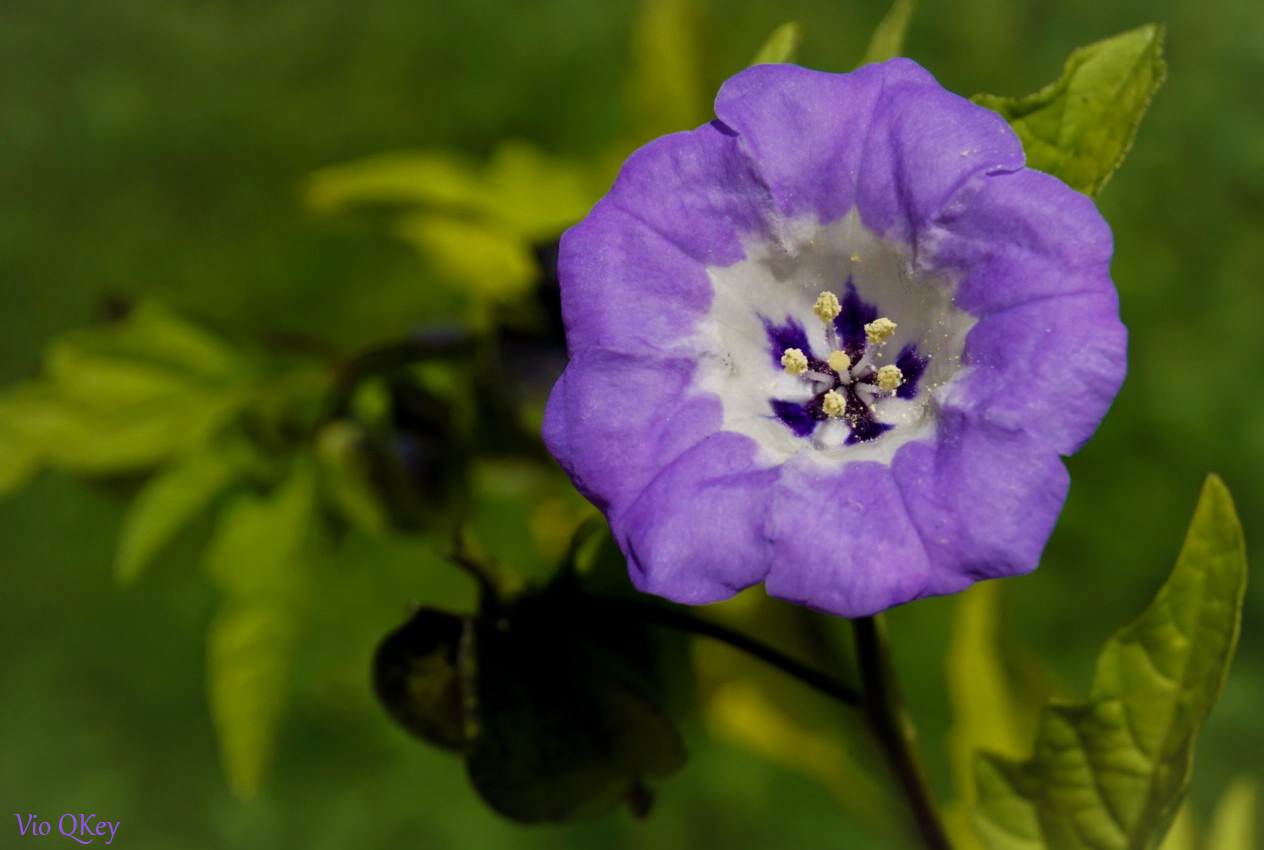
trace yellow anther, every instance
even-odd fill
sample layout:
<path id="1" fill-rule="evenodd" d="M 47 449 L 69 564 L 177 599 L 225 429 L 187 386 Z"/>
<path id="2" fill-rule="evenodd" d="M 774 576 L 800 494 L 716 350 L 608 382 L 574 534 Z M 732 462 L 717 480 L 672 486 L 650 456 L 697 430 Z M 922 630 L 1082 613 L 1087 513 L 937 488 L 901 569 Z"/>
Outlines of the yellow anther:
<path id="1" fill-rule="evenodd" d="M 891 337 L 896 329 L 897 325 L 888 318 L 882 317 L 866 324 L 864 328 L 868 341 L 875 344 L 880 343 Z"/>
<path id="2" fill-rule="evenodd" d="M 789 348 L 784 351 L 780 361 L 785 371 L 792 376 L 796 376 L 804 374 L 807 370 L 809 365 L 808 359 L 800 349 L 794 348 Z"/>
<path id="3" fill-rule="evenodd" d="M 901 370 L 896 365 L 886 365 L 878 369 L 876 375 L 877 384 L 880 389 L 889 391 L 894 390 L 904 383 L 904 377 Z"/>
<path id="4" fill-rule="evenodd" d="M 824 395 L 822 402 L 822 409 L 827 416 L 836 418 L 844 415 L 846 408 L 846 400 L 844 395 L 836 391 L 831 390 Z"/>
<path id="5" fill-rule="evenodd" d="M 824 322 L 828 323 L 833 321 L 841 312 L 841 306 L 837 297 L 834 293 L 827 291 L 822 291 L 818 297 L 813 308 L 814 313 Z"/>
<path id="6" fill-rule="evenodd" d="M 851 359 L 844 351 L 835 351 L 828 356 L 827 361 L 830 368 L 840 375 L 845 373 L 851 368 Z"/>

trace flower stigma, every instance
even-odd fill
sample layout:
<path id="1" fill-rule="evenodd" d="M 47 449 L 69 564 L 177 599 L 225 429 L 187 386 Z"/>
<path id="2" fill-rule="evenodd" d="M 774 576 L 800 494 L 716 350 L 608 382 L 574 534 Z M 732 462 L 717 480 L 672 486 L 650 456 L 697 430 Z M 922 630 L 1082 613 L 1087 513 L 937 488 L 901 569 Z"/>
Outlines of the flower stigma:
<path id="1" fill-rule="evenodd" d="M 835 351 L 828 354 L 827 363 L 829 367 L 841 376 L 849 371 L 852 365 L 851 358 L 844 351 Z"/>

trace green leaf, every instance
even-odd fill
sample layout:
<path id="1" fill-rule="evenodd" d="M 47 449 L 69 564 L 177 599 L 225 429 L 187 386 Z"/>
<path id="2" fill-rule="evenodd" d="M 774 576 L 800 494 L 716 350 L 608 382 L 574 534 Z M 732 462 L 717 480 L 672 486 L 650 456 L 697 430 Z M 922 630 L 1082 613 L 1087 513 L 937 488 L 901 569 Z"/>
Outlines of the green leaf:
<path id="1" fill-rule="evenodd" d="M 0 450 L 7 458 L 0 466 L 0 492 L 18 486 L 39 466 L 48 465 L 83 474 L 110 474 L 145 470 L 199 448 L 224 427 L 249 401 L 259 376 L 249 358 L 156 305 L 140 305 L 121 322 L 63 335 L 50 345 L 42 377 L 0 392 Z"/>
<path id="2" fill-rule="evenodd" d="M 464 290 L 486 298 L 511 299 L 526 292 L 538 274 L 530 244 L 518 234 L 501 226 L 428 213 L 413 213 L 400 218 L 394 228 L 398 235 L 415 246 L 445 278 L 459 284 Z"/>
<path id="3" fill-rule="evenodd" d="M 40 380 L 13 387 L 0 396 L 0 443 L 16 454 L 17 473 L 29 473 L 34 462 L 84 474 L 106 474 L 147 470 L 171 457 L 188 453 L 209 441 L 245 404 L 244 394 L 203 394 L 194 387 L 123 408 L 99 409 L 61 395 L 58 388 Z"/>
<path id="4" fill-rule="evenodd" d="M 914 0 L 894 0 L 892 5 L 875 30 L 860 65 L 885 61 L 901 55 L 905 38 L 915 6 Z"/>
<path id="5" fill-rule="evenodd" d="M 1193 813 L 1190 805 L 1187 801 L 1179 807 L 1177 814 L 1162 841 L 1158 846 L 1157 850 L 1198 850 L 1197 831 Z"/>
<path id="6" fill-rule="evenodd" d="M 218 736 L 222 765 L 231 790 L 241 799 L 250 799 L 257 794 L 273 750 L 277 727 L 283 714 L 288 663 L 295 636 L 293 613 L 288 606 L 269 598 L 261 601 L 231 600 L 223 602 L 213 621 L 208 638 L 208 673 L 212 716 Z"/>
<path id="7" fill-rule="evenodd" d="M 751 61 L 750 65 L 785 63 L 793 62 L 804 34 L 801 27 L 797 22 L 791 21 L 782 24 L 772 32 Z"/>
<path id="8" fill-rule="evenodd" d="M 130 583 L 159 551 L 231 484 L 241 468 L 239 462 L 228 447 L 216 446 L 196 452 L 164 469 L 146 484 L 131 505 L 125 519 L 116 556 L 115 571 L 117 580 L 124 584 Z"/>
<path id="9" fill-rule="evenodd" d="M 1235 780 L 1223 794 L 1218 802 L 1209 827 L 1205 850 L 1252 850 L 1258 846 L 1255 840 L 1256 802 L 1258 791 L 1256 784 L 1248 779 L 1240 778 Z"/>
<path id="10" fill-rule="evenodd" d="M 975 752 L 983 751 L 1014 758 L 1025 755 L 1034 731 L 1040 704 L 1021 692 L 1006 662 L 1006 646 L 1001 628 L 1002 582 L 989 581 L 976 584 L 958 597 L 946 659 L 948 691 L 953 710 L 953 724 L 949 731 L 947 744 L 957 797 L 953 804 L 945 808 L 945 819 L 953 834 L 954 846 L 960 849 L 982 846 L 970 822 L 970 814 L 977 800 L 974 766 Z"/>
<path id="11" fill-rule="evenodd" d="M 1164 27 L 1150 24 L 1074 51 L 1068 59 L 1060 79 L 1038 92 L 1021 98 L 978 95 L 972 100 L 1003 115 L 1023 142 L 1029 167 L 1050 173 L 1078 190 L 1091 195 L 1098 193 L 1130 148 L 1143 115 L 1166 74 L 1163 53 Z"/>
<path id="12" fill-rule="evenodd" d="M 500 145 L 486 164 L 477 163 L 451 151 L 433 150 L 389 153 L 323 169 L 310 176 L 306 189 L 306 202 L 315 210 L 328 213 L 372 205 L 391 206 L 440 218 L 497 228 L 528 242 L 553 238 L 584 215 L 600 194 L 588 169 L 566 160 L 549 157 L 532 145 L 510 140 Z"/>
<path id="13" fill-rule="evenodd" d="M 23 430 L 11 427 L 5 420 L 5 399 L 0 396 L 0 497 L 22 488 L 38 470 L 42 461 L 42 441 L 39 437 Z"/>
<path id="14" fill-rule="evenodd" d="M 312 175 L 307 185 L 307 204 L 325 213 L 368 205 L 387 205 L 400 208 L 392 226 L 397 235 L 415 247 L 446 279 L 481 298 L 506 301 L 526 291 L 540 274 L 532 248 L 539 242 L 553 239 L 586 214 L 600 194 L 595 169 L 549 157 L 531 145 L 513 141 L 502 144 L 484 166 L 452 153 L 438 150 L 392 153 L 325 169 Z"/>
<path id="15" fill-rule="evenodd" d="M 638 144 L 664 134 L 692 128 L 710 118 L 702 88 L 695 25 L 697 13 L 694 0 L 641 0 L 632 38 L 633 72 L 628 84 L 628 99 Z"/>
<path id="16" fill-rule="evenodd" d="M 975 823 L 992 848 L 1127 850 L 1156 846 L 1173 818 L 1189 780 L 1195 735 L 1219 694 L 1238 638 L 1247 567 L 1241 528 L 1228 492 L 1218 477 L 1208 477 L 1175 569 L 1143 616 L 1111 637 L 1103 650 L 1087 704 L 1051 706 L 1044 714 L 1033 757 L 1021 763 L 987 755 L 978 760 L 979 802 Z"/>
<path id="17" fill-rule="evenodd" d="M 240 797 L 249 798 L 257 792 L 272 750 L 283 707 L 288 661 L 297 628 L 297 612 L 304 584 L 300 561 L 315 511 L 313 473 L 302 464 L 272 492 L 263 497 L 243 495 L 224 510 L 206 557 L 208 570 L 226 596 L 210 630 L 208 649 L 208 678 L 212 716 L 219 739 L 222 763 L 231 788 Z"/>

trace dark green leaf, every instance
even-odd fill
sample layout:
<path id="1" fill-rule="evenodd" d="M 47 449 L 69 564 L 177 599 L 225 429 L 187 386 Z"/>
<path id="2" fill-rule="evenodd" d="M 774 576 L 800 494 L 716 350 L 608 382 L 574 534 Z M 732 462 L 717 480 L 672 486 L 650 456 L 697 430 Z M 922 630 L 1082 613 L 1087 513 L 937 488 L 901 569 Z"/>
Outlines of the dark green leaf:
<path id="1" fill-rule="evenodd" d="M 1057 176 L 1073 188 L 1091 195 L 1099 192 L 1131 146 L 1142 117 L 1166 73 L 1163 51 L 1163 26 L 1150 24 L 1074 51 L 1068 59 L 1060 79 L 1030 96 L 1013 98 L 979 94 L 973 101 L 1000 113 L 1008 121 L 1023 142 L 1028 166 Z"/>
<path id="2" fill-rule="evenodd" d="M 402 726 L 424 740 L 446 749 L 463 751 L 466 743 L 465 717 L 458 675 L 461 643 L 473 626 L 471 619 L 431 609 L 419 609 L 409 622 L 389 635 L 379 646 L 373 661 L 373 679 L 376 695 L 391 716 Z"/>
<path id="3" fill-rule="evenodd" d="M 976 823 L 991 848 L 1131 850 L 1156 846 L 1173 818 L 1189 780 L 1196 734 L 1220 692 L 1238 636 L 1247 573 L 1242 533 L 1229 493 L 1219 479 L 1211 475 L 1205 485 L 1176 567 L 1152 604 L 1138 620 L 1114 635 L 1102 651 L 1088 703 L 1050 706 L 1043 717 L 1033 757 L 1022 763 L 984 756 L 978 762 L 979 796 Z"/>
<path id="4" fill-rule="evenodd" d="M 802 28 L 797 22 L 791 21 L 782 24 L 773 31 L 751 61 L 751 65 L 783 63 L 793 62 L 803 36 Z"/>
<path id="5" fill-rule="evenodd" d="M 892 5 L 875 30 L 860 65 L 884 61 L 901 55 L 906 34 L 915 6 L 914 0 L 894 0 Z"/>

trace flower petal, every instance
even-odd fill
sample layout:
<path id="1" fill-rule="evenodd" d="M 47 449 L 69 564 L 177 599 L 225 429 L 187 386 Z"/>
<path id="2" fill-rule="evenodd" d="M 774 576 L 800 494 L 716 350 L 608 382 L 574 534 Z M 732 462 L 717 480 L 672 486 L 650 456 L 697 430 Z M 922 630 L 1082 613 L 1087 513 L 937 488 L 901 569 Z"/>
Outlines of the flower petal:
<path id="1" fill-rule="evenodd" d="M 625 164 L 609 193 L 584 220 L 563 234 L 558 262 L 566 281 L 562 294 L 568 345 L 572 352 L 594 347 L 638 353 L 678 352 L 712 300 L 712 286 L 705 267 L 732 263 L 744 257 L 743 238 L 768 234 L 764 216 L 771 206 L 765 189 L 731 135 L 709 124 L 695 130 L 663 137 L 639 149 Z"/>
<path id="2" fill-rule="evenodd" d="M 897 454 L 891 467 L 895 482 L 934 567 L 923 590 L 926 595 L 958 592 L 977 580 L 1022 574 L 1035 568 L 1062 506 L 1070 479 L 1058 455 L 1040 440 L 1028 434 L 969 419 L 960 413 L 945 411 L 936 441 L 907 443 Z"/>
<path id="3" fill-rule="evenodd" d="M 1001 117 L 942 89 L 930 74 L 909 60 L 895 59 L 840 76 L 787 65 L 764 65 L 747 69 L 723 84 L 714 106 L 721 122 L 734 130 L 771 191 L 780 212 L 788 217 L 810 214 L 825 222 L 839 219 L 855 206 L 866 226 L 880 234 L 908 238 L 943 207 L 968 179 L 978 174 L 1020 168 L 1024 160 L 1020 142 Z"/>
<path id="4" fill-rule="evenodd" d="M 694 362 L 687 359 L 647 359 L 592 349 L 573 358 L 549 397 L 542 430 L 544 442 L 583 494 L 601 510 L 616 510 L 630 503 L 663 467 L 719 429 L 723 415 L 717 398 L 690 393 Z"/>
<path id="5" fill-rule="evenodd" d="M 684 604 L 700 604 L 724 600 L 764 579 L 770 558 L 770 544 L 764 532 L 769 491 L 778 478 L 779 468 L 757 466 L 755 442 L 747 437 L 721 431 L 668 464 L 626 511 L 611 517 L 611 525 L 628 558 L 631 578 L 638 588 Z"/>
<path id="6" fill-rule="evenodd" d="M 1087 292 L 1115 292 L 1108 272 L 1113 246 L 1111 231 L 1092 200 L 1046 174 L 1025 169 L 1016 173 L 995 175 L 977 183 L 941 214 L 922 239 L 922 265 L 955 272 L 960 278 L 954 300 L 960 308 L 978 317 L 1034 300 Z"/>
<path id="7" fill-rule="evenodd" d="M 1120 388 L 1125 375 L 1127 332 L 1118 318 L 1117 296 L 1112 291 L 1038 299 L 984 317 L 972 328 L 966 340 L 963 362 L 972 368 L 959 379 L 950 400 L 983 419 L 1011 429 L 1024 429 L 1065 455 L 1075 452 L 1094 432 Z"/>
<path id="8" fill-rule="evenodd" d="M 774 549 L 773 565 L 764 583 L 770 596 L 845 617 L 866 616 L 924 595 L 933 567 L 887 464 L 854 461 L 839 468 L 828 468 L 807 457 L 787 462 L 772 500 L 768 528 Z"/>

